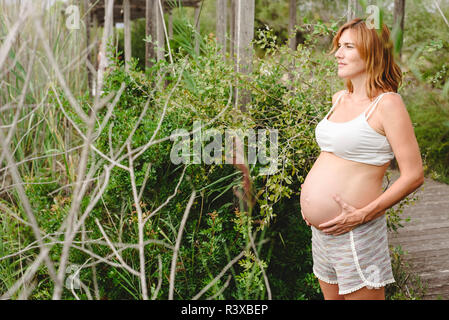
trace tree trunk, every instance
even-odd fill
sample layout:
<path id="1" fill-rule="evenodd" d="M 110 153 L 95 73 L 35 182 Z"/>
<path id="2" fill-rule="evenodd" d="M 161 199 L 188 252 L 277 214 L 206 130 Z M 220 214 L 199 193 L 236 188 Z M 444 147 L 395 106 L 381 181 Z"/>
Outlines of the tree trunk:
<path id="1" fill-rule="evenodd" d="M 394 3 L 394 25 L 395 31 L 399 33 L 398 34 L 394 35 L 400 37 L 399 42 L 395 42 L 399 46 L 397 49 L 400 58 L 401 57 L 403 40 L 404 25 L 405 11 L 405 0 L 395 0 Z"/>

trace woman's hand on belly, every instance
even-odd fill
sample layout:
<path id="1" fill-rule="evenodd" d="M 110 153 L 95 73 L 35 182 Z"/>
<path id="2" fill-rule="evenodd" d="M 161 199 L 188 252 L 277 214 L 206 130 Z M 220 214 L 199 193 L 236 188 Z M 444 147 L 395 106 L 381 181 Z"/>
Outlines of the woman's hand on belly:
<path id="1" fill-rule="evenodd" d="M 358 209 L 349 204 L 342 200 L 339 195 L 334 195 L 333 198 L 341 207 L 341 212 L 338 216 L 331 220 L 326 222 L 319 225 L 319 229 L 325 233 L 333 235 L 338 235 L 346 233 L 350 231 L 356 227 L 364 222 L 364 216 L 362 212 Z"/>

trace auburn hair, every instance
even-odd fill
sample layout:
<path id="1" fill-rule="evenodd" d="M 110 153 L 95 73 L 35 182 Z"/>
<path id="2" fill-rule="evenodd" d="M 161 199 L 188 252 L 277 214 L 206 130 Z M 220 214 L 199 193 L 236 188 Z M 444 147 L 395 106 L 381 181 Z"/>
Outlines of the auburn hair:
<path id="1" fill-rule="evenodd" d="M 330 54 L 334 53 L 338 48 L 339 40 L 344 31 L 349 29 L 353 31 L 355 35 L 355 45 L 361 57 L 366 62 L 366 70 L 367 74 L 366 89 L 368 97 L 372 100 L 380 90 L 382 92 L 387 91 L 397 92 L 399 86 L 402 80 L 402 73 L 400 67 L 394 62 L 393 44 L 390 38 L 390 31 L 384 23 L 379 33 L 375 28 L 368 28 L 364 20 L 357 17 L 340 27 L 333 39 L 333 46 Z M 347 78 L 346 86 L 349 92 L 353 92 L 352 82 Z"/>

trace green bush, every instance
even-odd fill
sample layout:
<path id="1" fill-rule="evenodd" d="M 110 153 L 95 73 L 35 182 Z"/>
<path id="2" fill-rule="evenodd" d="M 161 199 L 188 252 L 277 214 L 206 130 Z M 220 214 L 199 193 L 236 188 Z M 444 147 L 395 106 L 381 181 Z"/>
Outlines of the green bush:
<path id="1" fill-rule="evenodd" d="M 449 171 L 448 167 L 449 159 L 449 106 L 446 99 L 442 96 L 438 89 L 431 89 L 411 83 L 404 88 L 403 98 L 415 129 L 415 133 L 423 159 L 425 172 L 426 175 L 436 180 L 449 184 Z"/>
<path id="2" fill-rule="evenodd" d="M 217 116 L 216 121 L 208 126 L 219 129 L 277 129 L 279 133 L 279 170 L 274 175 L 260 176 L 261 164 L 249 165 L 249 170 L 255 206 L 248 208 L 237 203 L 235 194 L 247 192 L 241 180 L 249 177 L 244 166 L 192 164 L 188 165 L 178 192 L 168 204 L 145 225 L 145 240 L 161 240 L 173 246 L 192 187 L 199 191 L 200 197 L 196 199 L 189 214 L 179 255 L 176 278 L 175 298 L 191 298 L 209 283 L 229 261 L 249 245 L 249 231 L 258 231 L 254 240 L 258 250 L 250 249 L 230 270 L 234 277 L 229 281 L 224 277 L 214 284 L 205 295 L 217 298 L 267 298 L 267 288 L 264 281 L 264 269 L 272 283 L 273 298 L 318 298 L 317 282 L 311 273 L 310 230 L 299 218 L 299 187 L 319 151 L 312 137 L 316 121 L 329 106 L 329 97 L 336 87 L 331 78 L 332 69 L 330 61 L 314 61 L 311 43 L 294 53 L 285 48 L 275 54 L 270 53 L 263 59 L 256 59 L 252 73 L 248 76 L 236 74 L 232 65 L 223 59 L 217 51 L 215 42 L 204 38 L 205 48 L 204 55 L 186 60 L 175 53 L 175 65 L 162 62 L 154 65 L 145 75 L 138 71 L 134 62 L 130 72 L 126 73 L 122 64 L 116 58 L 106 74 L 103 96 L 117 92 L 123 83 L 125 88 L 104 129 L 95 139 L 95 146 L 105 155 L 115 154 L 135 128 L 130 144 L 132 149 L 146 144 L 153 135 L 166 105 L 164 120 L 155 139 L 167 137 L 177 128 L 191 130 L 195 120 L 204 123 Z M 95 222 L 97 218 L 112 242 L 138 243 L 137 219 L 129 172 L 117 167 L 112 170 L 110 180 L 101 200 L 84 224 L 90 239 L 101 239 L 102 235 Z M 171 196 L 184 170 L 170 161 L 171 141 L 167 140 L 148 148 L 134 163 L 137 189 L 144 187 L 141 200 L 144 217 Z M 101 298 L 112 299 L 141 298 L 141 290 L 138 279 L 125 270 L 101 264 L 95 270 Z M 150 296 L 155 292 L 160 274 L 162 283 L 157 298 L 165 300 L 168 296 L 168 278 L 173 250 L 154 244 L 146 247 L 145 254 Z M 246 113 L 232 107 L 233 86 L 251 93 L 252 100 Z M 138 269 L 139 259 L 137 250 L 127 249 L 120 253 L 129 266 Z M 69 261 L 80 266 L 85 263 L 90 255 L 72 248 Z M 111 253 L 107 246 L 91 243 L 88 249 L 103 258 Z M 80 271 L 81 279 L 89 288 L 92 284 L 93 267 Z M 97 129 L 109 112 L 105 107 L 98 114 Z M 88 170 L 103 159 L 97 155 L 90 160 Z M 291 83 L 284 78 L 293 63 L 296 71 L 291 74 Z M 265 36 L 259 35 L 260 42 L 274 39 L 267 30 Z M 158 83 L 157 76 L 168 73 L 168 82 Z M 58 100 L 70 111 L 69 104 L 61 93 Z M 91 198 L 87 195 L 82 204 L 81 210 L 85 209 Z M 182 76 L 179 84 L 171 69 Z M 83 101 L 83 108 L 89 112 L 89 102 Z M 64 291 L 64 298 L 71 298 L 70 291 Z M 120 162 L 128 166 L 128 160 L 125 156 Z M 281 256 L 282 252 L 296 252 L 292 255 Z M 54 198 L 47 197 L 48 208 Z M 83 125 L 78 119 L 77 124 L 82 129 Z M 74 112 L 70 112 L 71 117 L 77 118 Z M 145 115 L 140 115 L 147 108 Z"/>

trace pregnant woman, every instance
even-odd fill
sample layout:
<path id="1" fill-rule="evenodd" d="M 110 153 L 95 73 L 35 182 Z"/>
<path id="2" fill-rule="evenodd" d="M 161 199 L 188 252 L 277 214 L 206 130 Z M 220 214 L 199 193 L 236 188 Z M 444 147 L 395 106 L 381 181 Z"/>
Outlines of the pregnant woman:
<path id="1" fill-rule="evenodd" d="M 370 29 L 362 19 L 354 19 L 341 27 L 333 40 L 333 49 L 338 65 L 338 76 L 346 81 L 346 89 L 335 93 L 332 99 L 333 105 L 329 112 L 316 126 L 315 135 L 321 152 L 302 185 L 300 201 L 303 218 L 312 229 L 313 272 L 317 276 L 325 299 L 385 299 L 384 285 L 395 281 L 392 274 L 388 245 L 385 211 L 400 201 L 419 187 L 424 181 L 421 155 L 408 112 L 397 90 L 401 80 L 401 72 L 393 59 L 393 49 L 388 28 L 384 25 L 380 33 L 375 29 Z M 382 192 L 383 177 L 391 161 L 395 156 L 401 175 L 386 191 Z"/>

